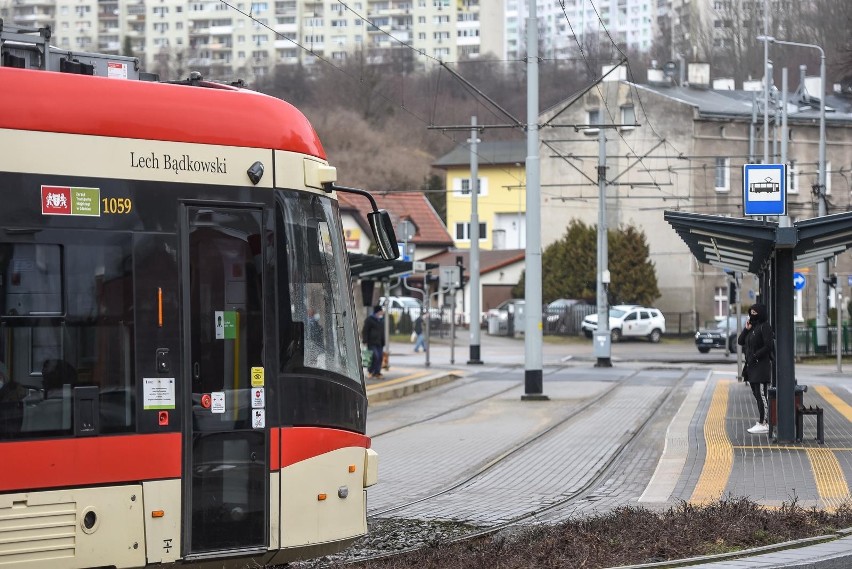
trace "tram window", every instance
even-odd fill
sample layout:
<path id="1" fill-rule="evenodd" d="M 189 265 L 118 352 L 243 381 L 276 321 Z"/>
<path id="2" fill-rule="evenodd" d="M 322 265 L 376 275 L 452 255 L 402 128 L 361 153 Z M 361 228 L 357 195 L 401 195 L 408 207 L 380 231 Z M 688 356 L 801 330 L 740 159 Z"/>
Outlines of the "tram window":
<path id="1" fill-rule="evenodd" d="M 58 315 L 63 313 L 61 282 L 61 248 L 57 245 L 48 245 L 23 243 L 14 245 L 6 244 L 0 245 L 0 285 L 2 289 L 0 296 L 0 313 L 6 316 L 39 316 Z"/>
<path id="2" fill-rule="evenodd" d="M 350 277 L 346 269 L 345 252 L 335 202 L 326 197 L 281 191 L 277 219 L 278 226 L 279 292 L 282 304 L 279 315 L 281 347 L 280 359 L 282 372 L 304 367 L 326 371 L 358 381 L 360 380 L 356 333 L 349 289 Z"/>
<path id="3" fill-rule="evenodd" d="M 39 233 L 39 239 L 55 238 L 53 244 L 0 243 L 0 304 L 0 438 L 73 434 L 72 399 L 74 386 L 95 386 L 99 387 L 102 432 L 120 432 L 135 428 L 134 408 L 132 276 L 130 258 L 130 236 L 105 234 L 101 232 L 43 232 Z"/>

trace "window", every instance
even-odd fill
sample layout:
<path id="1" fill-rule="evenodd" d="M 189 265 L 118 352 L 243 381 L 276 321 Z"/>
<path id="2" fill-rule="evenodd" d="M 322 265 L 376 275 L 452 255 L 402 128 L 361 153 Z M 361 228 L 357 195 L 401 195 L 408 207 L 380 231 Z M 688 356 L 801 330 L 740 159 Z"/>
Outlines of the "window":
<path id="1" fill-rule="evenodd" d="M 831 170 L 831 161 L 826 161 L 825 166 L 825 195 L 831 195 L 831 181 L 832 177 Z"/>
<path id="2" fill-rule="evenodd" d="M 586 124 L 591 125 L 597 125 L 601 123 L 601 113 L 600 109 L 596 109 L 592 111 L 586 111 Z M 593 133 L 598 132 L 598 129 L 591 126 L 584 131 L 588 133 Z"/>
<path id="3" fill-rule="evenodd" d="M 723 287 L 715 287 L 714 298 L 714 315 L 716 319 L 721 319 L 727 317 L 728 313 L 729 298 L 728 293 L 728 286 Z"/>
<path id="4" fill-rule="evenodd" d="M 339 216 L 336 203 L 326 197 L 294 192 L 278 191 L 277 195 L 276 222 L 280 241 L 277 248 L 279 283 L 283 283 L 282 292 L 283 297 L 279 309 L 279 337 L 280 371 L 304 373 L 306 367 L 321 375 L 331 375 L 356 382 L 360 381 L 358 347 L 355 328 L 346 322 L 345 315 L 352 312 L 351 297 L 347 289 L 347 270 L 342 228 L 338 224 Z"/>
<path id="5" fill-rule="evenodd" d="M 456 231 L 455 233 L 457 241 L 470 241 L 470 222 L 460 222 L 456 224 Z M 486 239 L 487 231 L 487 226 L 485 222 L 479 222 L 479 232 L 480 230 L 479 240 L 482 241 Z"/>
<path id="6" fill-rule="evenodd" d="M 621 125 L 627 125 L 621 128 L 633 128 L 636 122 L 635 115 L 635 110 L 633 105 L 626 105 L 621 107 Z"/>
<path id="7" fill-rule="evenodd" d="M 453 189 L 455 195 L 465 197 L 471 195 L 470 178 L 455 178 L 453 181 Z M 488 179 L 479 177 L 478 180 L 478 195 L 483 196 L 487 195 L 488 187 Z"/>
<path id="8" fill-rule="evenodd" d="M 716 191 L 730 191 L 730 159 L 728 158 L 717 157 L 715 161 L 715 179 L 714 186 Z"/>
<path id="9" fill-rule="evenodd" d="M 101 433 L 133 430 L 135 422 L 135 376 L 133 372 L 134 328 L 132 252 L 130 235 L 101 232 L 60 232 L 42 231 L 37 242 L 9 242 L 0 244 L 0 273 L 5 293 L 0 310 L 0 366 L 3 396 L 0 400 L 0 439 L 52 435 L 69 435 L 73 433 L 74 387 L 97 386 L 99 403 Z"/>
<path id="10" fill-rule="evenodd" d="M 799 193 L 799 172 L 797 168 L 797 164 L 795 160 L 790 160 L 788 168 L 788 183 L 787 192 L 791 194 L 795 194 Z"/>

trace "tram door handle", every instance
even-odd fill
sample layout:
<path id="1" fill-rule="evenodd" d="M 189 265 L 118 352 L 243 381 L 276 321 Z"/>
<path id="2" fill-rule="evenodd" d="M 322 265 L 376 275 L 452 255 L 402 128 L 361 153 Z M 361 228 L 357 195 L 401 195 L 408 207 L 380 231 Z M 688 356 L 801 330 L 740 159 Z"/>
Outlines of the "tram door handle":
<path id="1" fill-rule="evenodd" d="M 199 380 L 200 378 L 200 366 L 199 362 L 194 362 L 193 365 L 192 371 L 193 379 L 195 380 Z"/>

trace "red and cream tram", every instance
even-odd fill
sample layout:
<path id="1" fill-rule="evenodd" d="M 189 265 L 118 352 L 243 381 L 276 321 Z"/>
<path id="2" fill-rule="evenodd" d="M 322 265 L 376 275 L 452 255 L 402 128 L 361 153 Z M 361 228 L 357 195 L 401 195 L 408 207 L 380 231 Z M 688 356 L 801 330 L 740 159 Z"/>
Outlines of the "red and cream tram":
<path id="1" fill-rule="evenodd" d="M 213 562 L 218 567 L 276 563 L 338 551 L 366 532 L 366 488 L 377 481 L 377 458 L 365 434 L 366 400 L 348 268 L 336 198 L 335 174 L 309 121 L 288 103 L 250 91 L 194 79 L 176 85 L 128 78 L 128 58 L 100 58 L 74 60 L 69 73 L 0 67 L 0 358 L 0 567 L 43 568 L 124 567 Z M 385 211 L 372 218 L 379 244 L 395 243 Z"/>

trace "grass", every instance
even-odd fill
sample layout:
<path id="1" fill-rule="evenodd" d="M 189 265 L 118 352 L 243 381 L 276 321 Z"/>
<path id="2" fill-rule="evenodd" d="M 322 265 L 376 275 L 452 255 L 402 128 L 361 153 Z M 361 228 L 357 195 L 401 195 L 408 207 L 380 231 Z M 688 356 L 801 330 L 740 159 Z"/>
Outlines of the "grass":
<path id="1" fill-rule="evenodd" d="M 361 569 L 556 569 L 600 569 L 626 565 L 658 562 L 734 552 L 804 538 L 830 534 L 852 525 L 852 508 L 846 505 L 833 512 L 803 508 L 794 503 L 786 503 L 777 509 L 766 509 L 745 498 L 731 498 L 700 506 L 682 503 L 661 513 L 633 506 L 619 508 L 612 512 L 552 525 L 541 525 L 476 541 L 453 544 L 439 543 L 397 557 L 358 564 Z"/>

